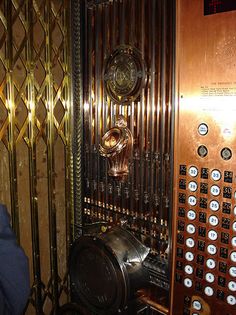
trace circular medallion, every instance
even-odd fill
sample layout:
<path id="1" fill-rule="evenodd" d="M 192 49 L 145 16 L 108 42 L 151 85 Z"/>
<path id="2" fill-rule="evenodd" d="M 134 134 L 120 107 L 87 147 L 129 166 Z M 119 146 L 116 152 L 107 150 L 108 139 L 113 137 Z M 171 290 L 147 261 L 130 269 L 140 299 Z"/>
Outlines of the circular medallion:
<path id="1" fill-rule="evenodd" d="M 106 62 L 103 76 L 105 89 L 110 98 L 114 101 L 119 104 L 126 103 L 133 101 L 138 97 L 141 91 L 145 84 L 146 76 L 145 64 L 143 60 L 140 52 L 135 48 L 127 45 L 123 45 L 116 48 L 112 54 L 109 57 Z"/>

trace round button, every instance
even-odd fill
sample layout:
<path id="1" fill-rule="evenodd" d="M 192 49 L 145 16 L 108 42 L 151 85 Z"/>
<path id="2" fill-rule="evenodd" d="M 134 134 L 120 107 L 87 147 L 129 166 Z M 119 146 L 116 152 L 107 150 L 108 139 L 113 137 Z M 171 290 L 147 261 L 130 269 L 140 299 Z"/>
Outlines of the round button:
<path id="1" fill-rule="evenodd" d="M 210 244 L 210 245 L 207 246 L 207 252 L 212 255 L 215 255 L 217 251 L 217 249 L 215 245 Z"/>
<path id="2" fill-rule="evenodd" d="M 198 300 L 194 300 L 192 304 L 193 308 L 194 309 L 198 311 L 201 310 L 202 306 L 200 302 Z"/>
<path id="3" fill-rule="evenodd" d="M 186 229 L 189 234 L 194 234 L 196 230 L 195 226 L 192 224 L 188 224 Z"/>
<path id="4" fill-rule="evenodd" d="M 213 215 L 211 216 L 210 216 L 208 220 L 211 225 L 213 226 L 217 226 L 219 222 L 219 221 L 218 217 L 217 217 Z"/>
<path id="5" fill-rule="evenodd" d="M 221 179 L 221 172 L 219 170 L 215 169 L 211 172 L 211 178 L 215 181 L 217 181 Z"/>
<path id="6" fill-rule="evenodd" d="M 233 237 L 231 241 L 232 246 L 236 247 L 236 237 Z"/>
<path id="7" fill-rule="evenodd" d="M 231 251 L 230 258 L 232 262 L 236 262 L 236 252 L 234 252 L 236 251 L 232 252 Z"/>
<path id="8" fill-rule="evenodd" d="M 189 288 L 191 288 L 193 283 L 192 284 L 192 280 L 188 278 L 185 278 L 184 281 L 184 285 Z"/>
<path id="9" fill-rule="evenodd" d="M 195 220 L 196 218 L 196 212 L 193 210 L 189 210 L 187 213 L 187 218 L 190 220 Z"/>
<path id="10" fill-rule="evenodd" d="M 184 269 L 185 271 L 185 273 L 189 274 L 189 275 L 193 273 L 193 267 L 189 265 L 186 265 Z"/>
<path id="11" fill-rule="evenodd" d="M 185 255 L 185 259 L 188 261 L 193 261 L 194 259 L 194 254 L 191 252 L 186 252 Z"/>
<path id="12" fill-rule="evenodd" d="M 211 187 L 210 191 L 213 196 L 219 196 L 220 192 L 220 190 L 219 186 L 215 185 L 211 186 Z"/>
<path id="13" fill-rule="evenodd" d="M 208 150 L 206 146 L 202 145 L 198 147 L 198 151 L 197 151 L 199 156 L 203 158 L 204 157 L 208 154 Z"/>
<path id="14" fill-rule="evenodd" d="M 214 269 L 216 266 L 216 264 L 214 260 L 212 259 L 207 259 L 206 264 L 209 269 Z"/>
<path id="15" fill-rule="evenodd" d="M 198 175 L 198 171 L 197 167 L 193 166 L 191 166 L 188 171 L 189 175 L 192 177 L 196 177 Z"/>
<path id="16" fill-rule="evenodd" d="M 236 232 L 236 221 L 234 222 L 233 223 L 232 227 L 234 232 L 235 230 Z"/>
<path id="17" fill-rule="evenodd" d="M 225 160 L 229 160 L 232 156 L 232 151 L 228 148 L 226 147 L 222 149 L 221 152 L 221 157 Z"/>
<path id="18" fill-rule="evenodd" d="M 208 238 L 213 241 L 217 240 L 218 236 L 217 232 L 213 230 L 210 230 L 208 233 Z"/>
<path id="19" fill-rule="evenodd" d="M 228 284 L 228 286 L 229 290 L 235 292 L 236 290 L 236 282 L 232 281 L 231 280 Z"/>
<path id="20" fill-rule="evenodd" d="M 207 286 L 208 287 L 205 287 L 204 291 L 207 296 L 212 296 L 214 293 L 213 289 L 211 287 Z"/>
<path id="21" fill-rule="evenodd" d="M 211 273 L 206 273 L 205 278 L 207 282 L 212 283 L 214 282 L 215 278 L 215 276 Z"/>
<path id="22" fill-rule="evenodd" d="M 201 123 L 198 127 L 198 132 L 200 135 L 205 136 L 208 132 L 208 127 L 205 123 Z"/>
<path id="23" fill-rule="evenodd" d="M 187 247 L 192 248 L 195 246 L 195 242 L 192 238 L 188 238 L 187 237 L 186 242 Z"/>
<path id="24" fill-rule="evenodd" d="M 229 269 L 229 273 L 232 277 L 236 277 L 236 267 L 230 267 Z"/>
<path id="25" fill-rule="evenodd" d="M 236 215 L 236 205 L 234 208 L 234 215 Z"/>
<path id="26" fill-rule="evenodd" d="M 192 206 L 195 206 L 197 202 L 197 200 L 195 196 L 189 196 L 188 199 L 188 204 Z"/>
<path id="27" fill-rule="evenodd" d="M 218 211 L 220 207 L 219 202 L 215 200 L 213 200 L 211 201 L 209 206 L 212 211 Z"/>
<path id="28" fill-rule="evenodd" d="M 233 295 L 229 295 L 228 297 L 227 295 L 227 303 L 230 305 L 235 305 L 236 303 L 236 299 Z"/>
<path id="29" fill-rule="evenodd" d="M 188 188 L 191 192 L 195 192 L 197 190 L 198 186 L 196 182 L 194 181 L 190 181 L 188 185 Z"/>

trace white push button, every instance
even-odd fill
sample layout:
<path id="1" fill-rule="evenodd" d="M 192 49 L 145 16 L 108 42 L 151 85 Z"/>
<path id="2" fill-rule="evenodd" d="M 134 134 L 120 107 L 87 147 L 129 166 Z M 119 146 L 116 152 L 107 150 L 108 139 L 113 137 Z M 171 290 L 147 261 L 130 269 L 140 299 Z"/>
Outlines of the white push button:
<path id="1" fill-rule="evenodd" d="M 229 295 L 227 298 L 227 303 L 230 305 L 235 305 L 236 303 L 236 299 L 233 295 Z"/>
<path id="2" fill-rule="evenodd" d="M 235 292 L 236 290 L 236 282 L 232 281 L 231 280 L 228 284 L 228 286 L 229 290 Z"/>
<path id="3" fill-rule="evenodd" d="M 215 278 L 213 274 L 211 273 L 206 273 L 205 278 L 207 282 L 212 283 L 214 282 Z"/>
<path id="4" fill-rule="evenodd" d="M 184 284 L 187 288 L 191 288 L 193 283 L 192 284 L 192 280 L 188 278 L 185 278 L 184 280 Z"/>
<path id="5" fill-rule="evenodd" d="M 236 237 L 233 237 L 231 241 L 232 246 L 236 247 Z"/>
<path id="6" fill-rule="evenodd" d="M 218 236 L 217 232 L 213 230 L 210 230 L 208 233 L 208 238 L 213 241 L 217 240 Z"/>
<path id="7" fill-rule="evenodd" d="M 196 212 L 193 210 L 189 210 L 187 213 L 187 218 L 190 220 L 195 220 L 196 218 Z"/>
<path id="8" fill-rule="evenodd" d="M 188 204 L 192 206 L 195 206 L 197 202 L 197 200 L 195 196 L 189 196 L 188 199 Z"/>
<path id="9" fill-rule="evenodd" d="M 219 170 L 215 169 L 211 172 L 211 178 L 215 181 L 217 181 L 221 179 L 221 172 Z"/>
<path id="10" fill-rule="evenodd" d="M 219 220 L 217 216 L 211 215 L 213 216 L 210 216 L 208 220 L 211 225 L 213 226 L 217 226 L 219 222 Z"/>
<path id="11" fill-rule="evenodd" d="M 205 287 L 204 291 L 207 296 L 212 296 L 214 293 L 213 289 L 211 287 L 207 286 L 208 287 Z"/>
<path id="12" fill-rule="evenodd" d="M 190 167 L 188 172 L 190 176 L 195 177 L 198 175 L 198 169 L 194 166 L 192 166 Z"/>
<path id="13" fill-rule="evenodd" d="M 210 191 L 213 196 L 219 196 L 220 192 L 220 190 L 219 186 L 215 185 L 211 186 L 211 187 Z"/>
<path id="14" fill-rule="evenodd" d="M 185 257 L 186 260 L 189 261 L 193 261 L 194 259 L 194 254 L 191 252 L 186 252 Z"/>
<path id="15" fill-rule="evenodd" d="M 236 205 L 234 208 L 234 215 L 236 215 Z"/>
<path id="16" fill-rule="evenodd" d="M 191 192 L 195 192 L 197 190 L 198 186 L 196 182 L 192 181 L 190 183 L 189 181 L 188 187 Z"/>
<path id="17" fill-rule="evenodd" d="M 209 269 L 214 269 L 216 266 L 216 264 L 214 260 L 212 259 L 207 259 L 206 264 Z"/>
<path id="18" fill-rule="evenodd" d="M 201 123 L 198 127 L 198 132 L 200 135 L 205 136 L 208 132 L 208 127 L 205 123 Z"/>
<path id="19" fill-rule="evenodd" d="M 236 231 L 236 222 L 233 222 L 232 229 L 233 227 L 233 231 Z"/>
<path id="20" fill-rule="evenodd" d="M 188 238 L 187 237 L 186 242 L 187 247 L 192 248 L 195 246 L 195 242 L 192 238 Z"/>
<path id="21" fill-rule="evenodd" d="M 189 274 L 189 275 L 193 273 L 193 267 L 189 265 L 186 265 L 184 269 L 185 271 L 185 273 Z"/>
<path id="22" fill-rule="evenodd" d="M 211 201 L 209 206 L 212 211 L 218 211 L 220 206 L 218 201 L 214 200 Z"/>
<path id="23" fill-rule="evenodd" d="M 194 309 L 198 311 L 201 310 L 202 306 L 200 302 L 198 300 L 194 300 L 192 304 L 193 308 Z"/>
<path id="24" fill-rule="evenodd" d="M 230 267 L 229 272 L 229 273 L 232 277 L 236 277 L 236 267 Z"/>
<path id="25" fill-rule="evenodd" d="M 230 258 L 232 262 L 236 262 L 236 252 L 233 252 L 230 254 Z"/>
<path id="26" fill-rule="evenodd" d="M 190 234 L 194 234 L 196 230 L 195 226 L 192 224 L 188 224 L 186 228 L 187 232 Z"/>
<path id="27" fill-rule="evenodd" d="M 207 246 L 207 252 L 212 255 L 215 255 L 217 251 L 217 249 L 215 245 L 210 244 L 210 245 Z"/>

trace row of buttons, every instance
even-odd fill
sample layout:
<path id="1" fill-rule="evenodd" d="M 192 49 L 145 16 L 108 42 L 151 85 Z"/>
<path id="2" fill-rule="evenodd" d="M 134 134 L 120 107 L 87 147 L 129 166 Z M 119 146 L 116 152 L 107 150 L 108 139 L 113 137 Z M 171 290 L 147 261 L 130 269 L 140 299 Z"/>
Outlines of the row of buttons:
<path id="1" fill-rule="evenodd" d="M 222 178 L 222 174 L 220 170 L 216 169 L 213 169 L 211 172 L 211 179 L 214 181 L 218 181 Z M 228 183 L 232 183 L 233 181 L 233 172 L 231 171 L 224 171 L 224 182 Z M 199 172 L 198 168 L 195 166 L 190 166 L 188 170 L 188 174 L 192 177 L 194 177 L 198 176 Z M 204 179 L 208 179 L 209 175 L 209 169 L 207 168 L 201 168 L 201 178 Z M 180 165 L 179 172 L 179 174 L 184 176 L 187 175 L 187 166 L 185 165 Z"/>

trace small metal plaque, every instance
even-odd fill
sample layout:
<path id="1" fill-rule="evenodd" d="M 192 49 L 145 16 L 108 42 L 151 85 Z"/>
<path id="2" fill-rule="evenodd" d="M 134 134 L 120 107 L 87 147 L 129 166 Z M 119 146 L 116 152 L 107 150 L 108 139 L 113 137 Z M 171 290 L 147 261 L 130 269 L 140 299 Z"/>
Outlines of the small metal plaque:
<path id="1" fill-rule="evenodd" d="M 109 56 L 105 65 L 103 78 L 104 82 L 105 89 L 110 98 L 114 101 L 119 104 L 128 103 L 135 100 L 140 95 L 141 90 L 144 86 L 146 77 L 145 64 L 143 60 L 140 52 L 135 48 L 127 45 L 123 45 L 116 48 L 114 52 Z"/>
<path id="2" fill-rule="evenodd" d="M 218 13 L 223 12 L 229 11 L 236 10 L 236 1 L 234 0 L 204 0 L 204 15 L 209 15 Z"/>

